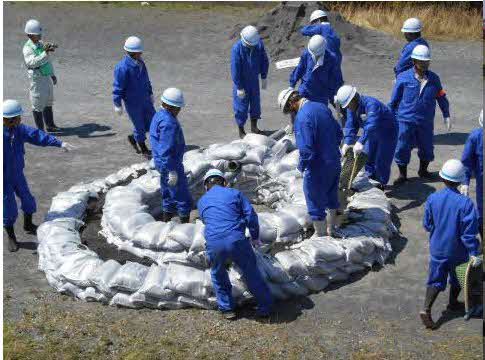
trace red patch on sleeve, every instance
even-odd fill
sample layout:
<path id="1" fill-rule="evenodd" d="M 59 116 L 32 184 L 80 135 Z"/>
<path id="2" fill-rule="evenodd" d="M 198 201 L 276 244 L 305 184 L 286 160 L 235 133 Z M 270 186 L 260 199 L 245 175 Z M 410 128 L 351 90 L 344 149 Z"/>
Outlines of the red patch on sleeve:
<path id="1" fill-rule="evenodd" d="M 446 95 L 446 93 L 442 88 L 438 93 L 436 97 L 441 97 Z"/>

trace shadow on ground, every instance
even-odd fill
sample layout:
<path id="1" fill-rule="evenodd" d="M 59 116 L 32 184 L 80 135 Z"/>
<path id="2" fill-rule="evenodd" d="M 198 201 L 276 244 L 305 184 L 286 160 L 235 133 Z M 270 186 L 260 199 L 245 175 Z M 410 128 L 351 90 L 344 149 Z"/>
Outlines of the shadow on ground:
<path id="1" fill-rule="evenodd" d="M 108 131 L 112 129 L 110 126 L 105 125 L 101 125 L 94 123 L 86 123 L 88 124 L 83 124 L 79 126 L 73 127 L 62 127 L 59 131 L 54 134 L 59 137 L 66 136 L 77 136 L 80 138 L 89 138 L 110 137 L 116 135 L 116 133 L 112 132 L 105 134 L 93 134 L 95 133 Z"/>
<path id="2" fill-rule="evenodd" d="M 436 134 L 433 139 L 434 145 L 464 145 L 469 135 L 468 133 L 454 132 L 450 132 L 448 133 Z"/>

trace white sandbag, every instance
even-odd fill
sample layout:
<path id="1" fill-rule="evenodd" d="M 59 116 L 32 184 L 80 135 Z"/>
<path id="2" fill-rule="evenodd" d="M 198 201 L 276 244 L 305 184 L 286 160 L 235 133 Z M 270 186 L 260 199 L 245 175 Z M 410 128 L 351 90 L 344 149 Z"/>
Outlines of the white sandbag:
<path id="1" fill-rule="evenodd" d="M 108 303 L 108 298 L 103 294 L 92 287 L 88 287 L 83 291 L 81 292 L 76 296 L 80 299 L 89 302 L 95 302 Z"/>
<path id="2" fill-rule="evenodd" d="M 309 274 L 306 264 L 302 260 L 301 258 L 296 255 L 295 251 L 291 250 L 292 251 L 283 251 L 276 253 L 275 257 L 281 265 L 285 272 L 286 272 L 293 277 L 303 276 Z"/>
<path id="3" fill-rule="evenodd" d="M 87 206 L 87 202 L 89 197 L 89 193 L 73 193 L 63 192 L 65 193 L 60 193 L 54 197 L 52 201 L 51 206 L 46 216 L 46 221 L 52 220 L 56 218 L 71 218 L 82 219 L 86 210 Z"/>
<path id="4" fill-rule="evenodd" d="M 237 143 L 235 144 L 227 144 L 217 147 L 212 148 L 208 148 L 205 152 L 205 156 L 210 160 L 222 159 L 229 160 L 238 160 L 242 159 L 245 155 L 248 147 L 247 144 Z"/>
<path id="5" fill-rule="evenodd" d="M 342 246 L 338 242 L 334 240 L 330 237 L 318 237 L 308 239 L 297 245 L 293 246 L 293 248 L 299 248 L 307 253 L 315 261 L 334 261 L 342 258 L 345 256 L 345 252 Z"/>
<path id="6" fill-rule="evenodd" d="M 114 260 L 111 259 L 98 266 L 95 270 L 91 275 L 90 279 L 90 283 L 100 291 L 106 294 L 113 295 L 114 291 L 110 287 L 110 283 L 112 279 L 117 272 L 121 268 L 121 264 Z"/>
<path id="7" fill-rule="evenodd" d="M 201 300 L 202 299 L 197 299 L 182 295 L 177 298 L 177 301 L 187 307 L 192 307 L 209 310 L 214 309 L 215 307 L 207 301 Z"/>
<path id="8" fill-rule="evenodd" d="M 212 167 L 210 162 L 208 161 L 199 161 L 199 162 L 191 164 L 187 166 L 186 171 L 189 171 L 190 175 L 190 179 L 193 181 L 196 181 L 202 178 L 208 170 Z"/>
<path id="9" fill-rule="evenodd" d="M 277 212 L 273 214 L 274 216 L 275 225 L 277 229 L 278 239 L 285 238 L 297 234 L 301 233 L 303 229 L 300 223 L 297 218 L 288 213 L 282 212 Z"/>
<path id="10" fill-rule="evenodd" d="M 143 306 L 141 304 L 137 302 L 133 302 L 131 299 L 131 294 L 121 293 L 117 293 L 117 294 L 113 296 L 109 303 L 110 306 L 114 306 L 131 308 L 136 309 L 140 308 Z"/>
<path id="11" fill-rule="evenodd" d="M 206 241 L 204 235 L 205 226 L 204 225 L 200 220 L 197 220 L 195 224 L 194 232 L 193 236 L 193 240 L 189 250 L 190 253 L 198 253 L 204 251 L 205 251 L 205 247 Z"/>
<path id="12" fill-rule="evenodd" d="M 364 264 L 347 263 L 346 265 L 339 267 L 339 269 L 348 274 L 357 273 L 355 272 L 360 272 L 366 269 L 366 266 L 362 265 Z"/>
<path id="13" fill-rule="evenodd" d="M 149 271 L 142 286 L 138 291 L 138 293 L 143 294 L 148 297 L 160 300 L 158 301 L 172 299 L 175 295 L 173 291 L 169 289 L 163 287 L 167 266 L 163 265 L 152 264 Z"/>
<path id="14" fill-rule="evenodd" d="M 264 169 L 261 165 L 255 164 L 244 164 L 243 166 L 242 164 L 241 171 L 244 173 L 250 175 L 259 175 L 263 173 Z"/>
<path id="15" fill-rule="evenodd" d="M 57 269 L 56 274 L 61 280 L 70 282 L 81 287 L 86 287 L 90 285 L 90 278 L 97 267 L 103 264 L 103 261 L 96 256 L 93 256 L 91 252 L 86 252 L 83 250 L 79 250 L 78 252 L 64 258 L 64 263 Z"/>
<path id="16" fill-rule="evenodd" d="M 189 223 L 184 224 L 176 224 L 171 231 L 167 234 L 167 238 L 171 239 L 177 242 L 182 245 L 186 249 L 190 249 L 193 241 L 195 229 L 195 224 Z"/>
<path id="17" fill-rule="evenodd" d="M 245 157 L 238 161 L 242 164 L 254 164 L 261 165 L 266 154 L 268 150 L 269 149 L 265 146 L 256 146 L 247 150 L 246 153 Z"/>
<path id="18" fill-rule="evenodd" d="M 172 227 L 171 223 L 166 223 L 158 221 L 148 223 L 144 224 L 134 235 L 132 240 L 134 245 L 143 248 L 156 248 L 156 245 L 159 241 L 159 239 L 163 233 L 167 233 Z"/>
<path id="19" fill-rule="evenodd" d="M 138 293 L 140 292 L 136 292 L 132 294 L 131 294 L 129 298 L 129 302 L 133 305 L 137 307 L 146 307 L 154 309 L 158 309 L 158 300 L 149 297 L 144 294 Z"/>
<path id="20" fill-rule="evenodd" d="M 150 214 L 146 213 L 137 213 L 126 218 L 126 219 L 122 224 L 121 228 L 122 234 L 127 239 L 132 239 L 135 233 L 145 225 L 151 223 L 155 222 L 155 220 Z"/>
<path id="21" fill-rule="evenodd" d="M 59 293 L 72 296 L 76 298 L 78 298 L 80 294 L 85 290 L 69 282 L 66 282 L 58 289 Z"/>
<path id="22" fill-rule="evenodd" d="M 283 284 L 279 284 L 268 282 L 267 284 L 274 299 L 279 300 L 287 300 L 290 296 L 288 293 L 283 290 L 282 285 Z"/>
<path id="23" fill-rule="evenodd" d="M 242 140 L 242 141 L 252 146 L 252 147 L 257 146 L 267 146 L 265 147 L 271 148 L 276 142 L 275 140 L 270 138 L 270 137 L 264 135 L 258 134 L 248 133 Z"/>
<path id="24" fill-rule="evenodd" d="M 347 280 L 349 276 L 346 272 L 336 269 L 335 271 L 328 275 L 328 279 L 332 282 L 342 282 Z"/>
<path id="25" fill-rule="evenodd" d="M 272 213 L 258 213 L 258 219 L 260 228 L 260 232 L 259 236 L 261 241 L 266 244 L 270 244 L 276 241 L 278 235 L 274 217 Z"/>
<path id="26" fill-rule="evenodd" d="M 281 286 L 282 290 L 291 297 L 304 296 L 308 295 L 309 291 L 306 287 L 295 281 L 291 281 L 293 282 L 282 283 Z"/>
<path id="27" fill-rule="evenodd" d="M 176 293 L 199 299 L 205 299 L 212 293 L 212 285 L 209 271 L 204 271 L 178 263 L 170 263 L 167 268 L 165 275 L 163 287 L 171 290 Z"/>
<path id="28" fill-rule="evenodd" d="M 257 265 L 261 273 L 265 274 L 265 278 L 268 278 L 271 282 L 280 283 L 284 283 L 292 281 L 291 277 L 285 272 L 282 266 L 278 263 L 277 259 L 271 256 L 262 254 L 258 251 L 255 251 Z"/>
<path id="29" fill-rule="evenodd" d="M 121 291 L 132 293 L 138 290 L 142 286 L 144 282 L 149 269 L 147 266 L 142 265 L 138 263 L 130 262 L 126 262 L 115 274 L 109 283 L 109 288 Z"/>
<path id="30" fill-rule="evenodd" d="M 383 191 L 373 187 L 369 190 L 357 193 L 350 197 L 348 207 L 350 209 L 367 209 L 378 208 L 388 213 L 391 211 L 390 203 L 387 199 Z"/>
<path id="31" fill-rule="evenodd" d="M 373 253 L 375 250 L 375 246 L 373 241 L 372 238 L 366 237 L 354 237 L 356 238 L 351 238 L 343 239 L 341 242 L 343 246 L 347 249 L 354 249 L 358 251 L 364 255 L 368 255 Z"/>
<path id="32" fill-rule="evenodd" d="M 325 276 L 305 276 L 297 278 L 297 282 L 308 289 L 310 291 L 317 292 L 321 291 L 326 288 L 329 284 L 329 279 Z"/>
<path id="33" fill-rule="evenodd" d="M 296 169 L 299 162 L 299 152 L 298 150 L 294 150 L 283 157 L 279 163 L 280 167 L 280 172 L 292 170 Z"/>

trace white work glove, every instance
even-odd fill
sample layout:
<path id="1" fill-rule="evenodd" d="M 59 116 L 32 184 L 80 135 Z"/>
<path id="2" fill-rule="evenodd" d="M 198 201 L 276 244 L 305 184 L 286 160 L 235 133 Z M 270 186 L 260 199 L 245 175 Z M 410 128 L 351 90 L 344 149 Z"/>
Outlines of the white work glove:
<path id="1" fill-rule="evenodd" d="M 154 95 L 152 95 L 154 94 L 150 95 L 150 100 L 153 105 L 155 101 L 154 99 Z"/>
<path id="2" fill-rule="evenodd" d="M 345 144 L 342 146 L 341 153 L 343 157 L 347 151 L 348 148 L 350 148 L 350 145 L 346 144 Z"/>
<path id="3" fill-rule="evenodd" d="M 254 248 L 260 248 L 263 244 L 259 238 L 257 239 L 252 239 L 251 242 Z"/>
<path id="4" fill-rule="evenodd" d="M 448 132 L 451 130 L 452 126 L 452 121 L 450 117 L 446 117 L 445 119 L 444 117 L 444 123 Z"/>
<path id="5" fill-rule="evenodd" d="M 115 113 L 119 115 L 120 117 L 123 113 L 123 109 L 120 105 L 120 107 L 117 107 L 115 104 L 114 109 Z"/>
<path id="6" fill-rule="evenodd" d="M 261 79 L 261 89 L 266 90 L 267 86 L 267 79 Z"/>
<path id="7" fill-rule="evenodd" d="M 460 193 L 466 196 L 469 196 L 469 185 L 461 185 L 460 188 Z"/>
<path id="8" fill-rule="evenodd" d="M 470 256 L 471 263 L 472 267 L 479 267 L 482 263 L 482 262 L 481 258 L 480 258 L 476 256 Z"/>
<path id="9" fill-rule="evenodd" d="M 65 152 L 69 152 L 76 149 L 77 148 L 72 145 L 66 142 L 62 142 L 61 147 Z"/>
<path id="10" fill-rule="evenodd" d="M 364 145 L 362 143 L 358 142 L 356 142 L 353 148 L 354 156 L 355 157 L 356 157 L 363 151 L 364 147 Z"/>
<path id="11" fill-rule="evenodd" d="M 176 185 L 178 180 L 178 174 L 174 171 L 170 171 L 168 175 L 168 179 L 167 184 L 172 187 Z"/>
<path id="12" fill-rule="evenodd" d="M 241 99 L 242 99 L 246 96 L 245 91 L 244 89 L 237 89 L 237 97 Z"/>

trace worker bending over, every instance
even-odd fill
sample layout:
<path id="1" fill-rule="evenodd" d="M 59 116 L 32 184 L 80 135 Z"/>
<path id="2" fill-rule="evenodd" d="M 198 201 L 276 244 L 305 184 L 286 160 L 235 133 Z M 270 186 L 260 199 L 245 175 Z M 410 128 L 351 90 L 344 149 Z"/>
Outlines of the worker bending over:
<path id="1" fill-rule="evenodd" d="M 431 315 L 432 306 L 439 293 L 446 289 L 447 280 L 449 277 L 450 288 L 448 310 L 453 311 L 460 310 L 461 305 L 458 301 L 458 296 L 461 290 L 456 274 L 456 266 L 468 261 L 470 256 L 473 266 L 479 266 L 482 262 L 478 256 L 480 252 L 480 247 L 476 236 L 478 232 L 478 216 L 472 200 L 460 193 L 457 188 L 465 179 L 465 168 L 459 160 L 451 159 L 444 164 L 439 174 L 447 187 L 429 196 L 426 202 L 423 223 L 425 230 L 430 233 L 430 252 L 429 271 L 424 308 L 420 313 L 423 324 L 428 328 L 433 329 L 435 325 Z"/>
<path id="2" fill-rule="evenodd" d="M 204 178 L 205 193 L 198 202 L 198 209 L 200 217 L 205 225 L 206 251 L 211 268 L 211 276 L 217 299 L 219 309 L 227 319 L 233 319 L 237 316 L 234 311 L 235 307 L 231 293 L 231 285 L 226 266 L 228 261 L 232 261 L 241 271 L 249 290 L 256 299 L 258 306 L 257 317 L 266 317 L 270 315 L 273 302 L 271 293 L 256 264 L 256 258 L 250 243 L 245 236 L 246 227 L 248 228 L 254 245 L 259 247 L 259 225 L 257 215 L 247 198 L 238 190 L 226 187 L 227 183 L 221 171 L 214 169 L 207 172 Z"/>

